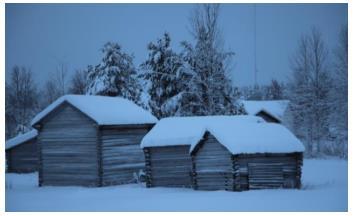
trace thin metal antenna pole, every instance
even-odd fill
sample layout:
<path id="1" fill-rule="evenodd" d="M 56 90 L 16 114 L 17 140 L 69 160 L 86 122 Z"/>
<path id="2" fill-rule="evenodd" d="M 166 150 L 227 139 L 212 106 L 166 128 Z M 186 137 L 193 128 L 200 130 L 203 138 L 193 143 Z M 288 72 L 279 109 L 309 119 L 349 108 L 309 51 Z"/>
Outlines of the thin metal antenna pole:
<path id="1" fill-rule="evenodd" d="M 257 17 L 256 8 L 256 4 L 254 4 L 254 71 L 255 87 L 258 83 L 257 76 L 257 43 L 256 39 L 257 31 Z"/>

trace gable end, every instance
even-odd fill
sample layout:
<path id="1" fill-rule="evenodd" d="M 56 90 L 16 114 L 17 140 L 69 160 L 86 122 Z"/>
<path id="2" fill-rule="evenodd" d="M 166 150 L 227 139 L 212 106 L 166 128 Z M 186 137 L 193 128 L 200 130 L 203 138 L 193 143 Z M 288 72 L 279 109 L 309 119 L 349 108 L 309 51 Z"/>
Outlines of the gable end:
<path id="1" fill-rule="evenodd" d="M 96 121 L 86 114 L 68 102 L 66 101 L 60 104 L 60 105 L 55 108 L 45 116 L 38 122 L 34 125 L 32 126 L 38 130 L 40 130 L 43 124 L 44 124 L 49 121 L 55 116 L 59 113 L 67 106 L 68 106 L 73 109 L 81 115 L 88 119 L 94 124 L 97 126 L 98 125 Z"/>

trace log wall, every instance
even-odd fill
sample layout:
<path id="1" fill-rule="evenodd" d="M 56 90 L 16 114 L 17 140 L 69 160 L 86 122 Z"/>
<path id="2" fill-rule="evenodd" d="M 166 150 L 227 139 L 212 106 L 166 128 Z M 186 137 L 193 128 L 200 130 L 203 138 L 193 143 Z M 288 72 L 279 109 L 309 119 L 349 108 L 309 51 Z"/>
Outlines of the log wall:
<path id="1" fill-rule="evenodd" d="M 145 167 L 143 150 L 139 146 L 142 139 L 146 134 L 150 128 L 138 128 L 131 127 L 127 128 L 121 127 L 104 127 L 101 129 L 102 157 L 102 185 L 108 185 L 121 184 L 134 182 L 139 173 L 139 171 L 143 171 Z"/>
<path id="2" fill-rule="evenodd" d="M 146 183 L 147 187 L 154 187 L 158 186 L 169 187 L 192 187 L 192 176 L 191 178 L 192 165 L 191 158 L 189 154 L 190 145 L 181 145 L 179 146 L 153 147 L 144 148 L 146 173 Z"/>
<path id="3" fill-rule="evenodd" d="M 98 171 L 97 136 L 97 129 L 94 122 L 75 108 L 67 103 L 64 103 L 44 119 L 41 125 L 38 141 L 40 156 L 39 185 L 59 185 L 63 186 L 68 185 L 95 186 L 99 185 Z"/>
<path id="4" fill-rule="evenodd" d="M 301 177 L 302 155 L 301 153 L 291 153 L 287 154 L 245 154 L 234 156 L 234 159 L 238 165 L 240 178 L 240 184 L 237 188 L 242 190 L 255 189 L 278 188 L 300 188 L 301 184 Z"/>
<path id="5" fill-rule="evenodd" d="M 192 154 L 193 168 L 193 185 L 195 189 L 202 190 L 233 190 L 233 171 L 232 156 L 226 148 L 220 144 L 218 142 L 214 136 L 208 133 L 206 133 L 203 140 L 199 143 L 195 150 L 196 154 Z"/>
<path id="6" fill-rule="evenodd" d="M 34 172 L 38 170 L 38 166 L 37 145 L 36 138 L 33 139 L 7 150 L 6 151 L 7 172 L 21 173 L 25 173 Z"/>

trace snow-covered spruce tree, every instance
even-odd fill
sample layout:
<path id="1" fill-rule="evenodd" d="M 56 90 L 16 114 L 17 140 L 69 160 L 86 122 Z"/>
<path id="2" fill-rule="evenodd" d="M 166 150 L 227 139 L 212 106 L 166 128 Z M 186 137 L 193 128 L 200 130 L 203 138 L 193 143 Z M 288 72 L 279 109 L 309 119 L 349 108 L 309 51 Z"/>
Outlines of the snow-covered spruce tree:
<path id="1" fill-rule="evenodd" d="M 168 33 L 165 33 L 161 39 L 158 39 L 157 43 L 149 43 L 148 48 L 149 53 L 148 58 L 141 66 L 143 72 L 139 75 L 143 80 L 149 82 L 147 91 L 150 97 L 148 105 L 154 115 L 159 118 L 170 116 L 180 115 L 181 101 L 186 89 L 188 81 L 191 77 L 191 73 L 188 65 L 183 60 L 182 56 L 174 52 L 170 46 L 171 39 Z"/>
<path id="2" fill-rule="evenodd" d="M 306 145 L 307 149 L 307 153 L 311 156 L 315 156 L 321 152 L 323 145 L 328 138 L 329 133 L 329 119 L 331 108 L 329 93 L 331 88 L 332 83 L 330 77 L 327 58 L 327 51 L 320 32 L 314 28 L 310 35 L 303 36 L 300 40 L 298 50 L 295 54 L 292 63 L 293 76 L 291 81 L 290 100 L 290 107 L 293 117 L 293 129 L 296 135 L 302 139 Z"/>
<path id="3" fill-rule="evenodd" d="M 339 35 L 339 42 L 337 47 L 335 50 L 334 72 L 333 77 L 334 83 L 333 87 L 331 91 L 332 111 L 331 120 L 331 131 L 332 135 L 335 139 L 335 145 L 333 149 L 334 153 L 342 157 L 347 157 L 348 133 L 348 27 L 343 27 Z"/>
<path id="4" fill-rule="evenodd" d="M 94 67 L 90 66 L 88 68 L 88 85 L 86 93 L 92 95 L 117 96 L 123 97 L 135 102 L 139 104 L 140 102 L 141 87 L 137 79 L 137 72 L 133 64 L 133 56 L 130 55 L 124 52 L 123 51 L 118 43 L 108 42 L 104 46 L 102 50 L 103 56 L 102 60 L 100 64 Z"/>
<path id="5" fill-rule="evenodd" d="M 227 75 L 227 70 L 228 62 L 234 53 L 224 51 L 221 46 L 218 26 L 219 8 L 219 4 L 203 4 L 198 6 L 192 15 L 190 22 L 193 36 L 196 42 L 194 46 L 186 42 L 181 43 L 184 48 L 183 53 L 184 60 L 189 64 L 192 72 L 192 76 L 188 84 L 182 100 L 181 111 L 182 115 L 217 115 L 240 114 L 244 111 L 235 97 L 231 81 Z"/>

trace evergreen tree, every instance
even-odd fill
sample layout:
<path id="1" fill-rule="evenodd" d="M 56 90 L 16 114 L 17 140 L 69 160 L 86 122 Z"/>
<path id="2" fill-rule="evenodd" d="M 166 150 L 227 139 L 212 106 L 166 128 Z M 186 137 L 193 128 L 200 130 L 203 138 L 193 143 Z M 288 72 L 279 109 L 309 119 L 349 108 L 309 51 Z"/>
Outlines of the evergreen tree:
<path id="1" fill-rule="evenodd" d="M 148 105 L 154 115 L 159 118 L 176 115 L 179 115 L 180 110 L 179 108 L 184 91 L 189 78 L 188 69 L 181 56 L 175 53 L 170 47 L 171 39 L 168 33 L 165 33 L 162 38 L 157 41 L 157 43 L 149 43 L 148 48 L 149 53 L 148 58 L 141 66 L 143 73 L 139 76 L 149 83 L 147 86 L 150 99 Z"/>
<path id="2" fill-rule="evenodd" d="M 182 45 L 184 46 L 183 56 L 185 61 L 189 64 L 192 71 L 192 76 L 184 94 L 182 115 L 216 115 L 239 114 L 243 112 L 238 103 L 237 98 L 233 97 L 233 89 L 231 81 L 227 75 L 227 65 L 234 53 L 226 52 L 221 48 L 219 31 L 218 27 L 219 5 L 215 4 L 204 4 L 195 9 L 191 20 L 192 32 L 196 42 L 195 46 L 183 41 Z"/>
<path id="3" fill-rule="evenodd" d="M 140 103 L 141 86 L 137 79 L 137 72 L 133 64 L 133 57 L 129 55 L 122 51 L 121 47 L 118 43 L 109 42 L 104 45 L 102 50 L 103 56 L 101 63 L 93 68 L 91 65 L 88 69 L 88 83 L 87 94 L 94 95 L 117 96 L 123 97 L 133 101 L 136 103 Z"/>

